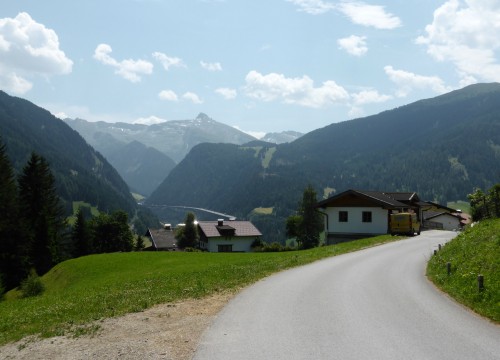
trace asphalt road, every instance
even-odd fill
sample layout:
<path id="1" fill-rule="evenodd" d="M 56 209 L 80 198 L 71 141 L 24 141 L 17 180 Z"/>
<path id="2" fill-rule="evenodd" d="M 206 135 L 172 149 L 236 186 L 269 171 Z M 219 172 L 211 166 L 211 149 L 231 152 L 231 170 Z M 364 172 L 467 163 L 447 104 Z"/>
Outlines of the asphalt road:
<path id="1" fill-rule="evenodd" d="M 195 355 L 194 360 L 287 359 L 370 359 L 467 360 L 500 359 L 500 327 L 477 316 L 435 289 L 424 275 L 426 263 L 434 249 L 455 236 L 454 232 L 428 231 L 414 238 L 328 259 L 271 276 L 246 289 L 230 302 L 203 336 Z"/>

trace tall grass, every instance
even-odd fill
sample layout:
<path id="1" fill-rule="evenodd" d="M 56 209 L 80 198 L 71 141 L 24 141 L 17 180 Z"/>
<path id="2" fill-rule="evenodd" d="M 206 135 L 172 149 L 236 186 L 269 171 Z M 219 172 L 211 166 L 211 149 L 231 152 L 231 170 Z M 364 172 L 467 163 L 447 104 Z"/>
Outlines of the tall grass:
<path id="1" fill-rule="evenodd" d="M 243 287 L 274 272 L 312 262 L 316 260 L 399 239 L 397 237 L 381 236 L 336 245 L 317 248 L 305 251 L 274 253 L 203 253 L 157 252 L 122 253 L 93 255 L 67 261 L 58 265 L 41 278 L 46 289 L 42 295 L 30 298 L 19 298 L 15 292 L 8 293 L 7 300 L 0 302 L 0 345 L 31 335 L 37 334 L 44 337 L 66 334 L 74 334 L 86 329 L 92 321 L 143 310 L 156 304 L 177 301 L 189 298 L 201 298 L 217 292 L 229 291 Z"/>
<path id="2" fill-rule="evenodd" d="M 471 308 L 478 313 L 500 324 L 500 219 L 495 220 L 486 220 L 468 229 L 446 245 L 429 261 L 427 271 L 428 277 L 439 287 L 461 303 Z M 484 278 L 484 289 L 479 291 L 477 276 L 482 274 Z M 451 266 L 451 272 L 448 276 L 447 265 L 448 261 Z"/>

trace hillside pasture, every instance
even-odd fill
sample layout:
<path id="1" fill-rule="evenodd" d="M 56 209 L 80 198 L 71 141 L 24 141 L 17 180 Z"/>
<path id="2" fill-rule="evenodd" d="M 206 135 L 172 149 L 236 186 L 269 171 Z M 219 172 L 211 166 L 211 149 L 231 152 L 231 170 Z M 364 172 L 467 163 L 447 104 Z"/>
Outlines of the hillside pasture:
<path id="1" fill-rule="evenodd" d="M 168 303 L 193 298 L 201 298 L 220 292 L 235 291 L 275 272 L 309 263 L 321 259 L 400 239 L 399 237 L 381 236 L 347 243 L 301 251 L 274 253 L 209 253 L 153 252 L 118 253 L 93 255 L 70 260 L 59 264 L 42 277 L 45 291 L 42 295 L 30 298 L 20 298 L 15 290 L 8 293 L 5 301 L 0 302 L 0 345 L 32 335 L 47 337 L 59 335 L 76 335 L 94 328 L 98 321 L 107 318 L 144 310 L 160 303 Z"/>
<path id="2" fill-rule="evenodd" d="M 478 313 L 500 324 L 500 219 L 482 221 L 469 228 L 452 241 L 448 243 L 429 261 L 427 271 L 428 276 L 439 288 L 448 293 L 459 302 L 469 307 Z M 479 289 L 478 278 L 481 274 L 484 280 L 484 288 Z M 448 262 L 450 267 L 450 273 L 448 274 Z"/>

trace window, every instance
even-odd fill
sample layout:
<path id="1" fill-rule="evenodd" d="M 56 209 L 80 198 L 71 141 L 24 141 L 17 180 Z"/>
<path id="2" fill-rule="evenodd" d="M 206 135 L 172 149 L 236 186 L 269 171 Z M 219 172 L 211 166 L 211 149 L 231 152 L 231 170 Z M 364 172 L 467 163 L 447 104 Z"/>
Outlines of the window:
<path id="1" fill-rule="evenodd" d="M 339 222 L 348 222 L 348 212 L 346 211 L 339 211 Z"/>
<path id="2" fill-rule="evenodd" d="M 218 252 L 232 252 L 232 245 L 218 245 Z"/>
<path id="3" fill-rule="evenodd" d="M 372 212 L 370 211 L 363 211 L 362 214 L 362 222 L 365 223 L 371 223 L 372 221 Z"/>

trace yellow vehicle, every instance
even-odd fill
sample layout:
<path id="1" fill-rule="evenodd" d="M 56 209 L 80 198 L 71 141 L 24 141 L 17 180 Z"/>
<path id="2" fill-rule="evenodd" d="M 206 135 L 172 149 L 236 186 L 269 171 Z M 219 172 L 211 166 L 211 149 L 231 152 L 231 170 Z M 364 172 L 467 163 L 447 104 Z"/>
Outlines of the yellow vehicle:
<path id="1" fill-rule="evenodd" d="M 418 221 L 416 213 L 396 213 L 394 214 L 390 214 L 390 222 L 389 226 L 391 235 L 403 234 L 412 236 L 416 233 L 420 236 L 420 222 Z"/>

